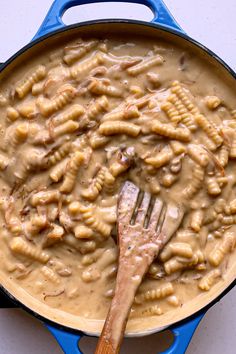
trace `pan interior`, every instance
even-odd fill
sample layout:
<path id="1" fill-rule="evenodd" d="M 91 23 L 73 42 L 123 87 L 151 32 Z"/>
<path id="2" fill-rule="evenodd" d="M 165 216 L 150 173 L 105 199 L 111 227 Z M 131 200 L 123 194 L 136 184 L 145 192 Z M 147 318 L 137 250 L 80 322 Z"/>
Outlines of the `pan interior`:
<path id="1" fill-rule="evenodd" d="M 173 43 L 184 51 L 188 52 L 191 56 L 195 56 L 200 58 L 209 66 L 209 70 L 216 72 L 218 77 L 222 78 L 224 85 L 226 85 L 236 92 L 236 83 L 234 75 L 225 65 L 210 53 L 186 38 L 170 32 L 156 26 L 149 25 L 142 23 L 116 21 L 118 22 L 92 23 L 76 26 L 71 26 L 67 29 L 49 36 L 24 49 L 9 61 L 0 74 L 1 83 L 4 85 L 13 72 L 17 73 L 20 68 L 30 62 L 32 66 L 37 62 L 39 56 L 47 52 L 48 48 L 52 50 L 68 42 L 81 36 L 85 37 L 112 38 L 116 37 L 120 40 L 124 40 L 128 36 L 139 38 L 143 38 L 147 37 L 159 41 L 164 41 L 169 44 Z M 210 291 L 201 293 L 197 298 L 192 300 L 175 310 L 167 312 L 158 317 L 152 316 L 142 320 L 133 318 L 129 322 L 127 328 L 127 335 L 146 335 L 150 333 L 158 331 L 179 321 L 184 319 L 205 307 L 216 298 L 235 280 L 236 268 L 236 260 L 231 259 L 228 265 L 227 275 L 213 287 Z M 90 334 L 99 334 L 103 325 L 103 320 L 94 320 L 67 313 L 63 311 L 47 306 L 32 296 L 12 281 L 11 277 L 6 277 L 3 271 L 0 269 L 0 281 L 3 287 L 15 298 L 21 303 L 31 310 L 46 319 L 71 329 L 80 330 Z"/>

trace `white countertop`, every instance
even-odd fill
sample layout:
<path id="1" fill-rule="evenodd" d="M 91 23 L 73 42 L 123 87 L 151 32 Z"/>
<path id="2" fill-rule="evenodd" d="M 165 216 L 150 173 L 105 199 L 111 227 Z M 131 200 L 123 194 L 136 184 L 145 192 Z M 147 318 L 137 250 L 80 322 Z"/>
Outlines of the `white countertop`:
<path id="1" fill-rule="evenodd" d="M 236 27 L 235 23 L 236 5 L 236 0 L 167 0 L 165 1 L 177 20 L 188 34 L 201 42 L 217 53 L 236 71 Z M 0 309 L 0 354 L 36 354 L 63 353 L 53 338 L 39 321 L 17 309 Z M 17 50 L 29 42 L 35 33 L 52 1 L 53 0 L 2 0 L 0 7 L 0 62 L 5 60 Z M 236 287 L 216 305 L 210 309 L 200 324 L 188 349 L 186 354 L 231 354 L 235 352 L 236 342 L 236 304 L 234 300 L 236 295 Z M 124 12 L 128 18 L 150 20 L 150 11 L 145 11 L 137 5 L 113 4 L 96 4 L 81 8 L 75 8 L 67 12 L 64 19 L 69 23 L 98 18 L 121 17 Z M 121 354 L 155 354 L 161 350 L 160 344 L 168 341 L 166 335 L 162 333 L 143 338 L 125 340 L 125 344 Z M 85 338 L 81 347 L 85 354 L 92 354 L 96 341 L 92 338 Z"/>

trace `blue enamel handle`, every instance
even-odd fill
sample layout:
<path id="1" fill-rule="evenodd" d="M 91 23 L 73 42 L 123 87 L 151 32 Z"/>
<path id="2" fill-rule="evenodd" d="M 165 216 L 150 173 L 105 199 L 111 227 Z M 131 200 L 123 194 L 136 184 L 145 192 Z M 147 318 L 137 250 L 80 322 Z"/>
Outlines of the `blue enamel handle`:
<path id="1" fill-rule="evenodd" d="M 182 324 L 174 326 L 170 329 L 174 335 L 174 340 L 171 346 L 165 351 L 160 354 L 184 354 L 186 351 L 193 335 L 197 327 L 205 313 L 206 312 L 204 312 L 190 320 L 188 320 Z"/>
<path id="2" fill-rule="evenodd" d="M 79 332 L 75 334 L 67 332 L 64 331 L 56 328 L 50 325 L 45 325 L 55 338 L 59 344 L 65 354 L 83 354 L 79 349 L 78 344 L 83 335 L 83 333 Z"/>
<path id="3" fill-rule="evenodd" d="M 204 313 L 195 317 L 192 320 L 188 321 L 181 325 L 174 326 L 170 329 L 174 335 L 174 340 L 170 348 L 160 354 L 184 354 L 186 351 L 192 337 L 198 325 L 204 314 Z M 56 328 L 50 325 L 46 325 L 49 330 L 53 335 L 61 347 L 65 354 L 84 354 L 80 350 L 78 344 L 83 335 L 84 334 L 80 332 L 76 334 L 70 333 Z"/>
<path id="4" fill-rule="evenodd" d="M 47 14 L 42 24 L 33 39 L 36 39 L 55 30 L 65 27 L 65 25 L 62 20 L 62 17 L 66 10 L 70 8 L 75 6 L 80 5 L 91 3 L 104 2 L 109 2 L 112 0 L 55 0 L 52 5 Z M 154 14 L 153 22 L 160 24 L 170 29 L 173 29 L 178 31 L 184 33 L 184 32 L 171 14 L 166 6 L 162 0 L 116 0 L 118 1 L 132 3 L 137 3 L 142 4 L 147 6 L 151 9 Z"/>

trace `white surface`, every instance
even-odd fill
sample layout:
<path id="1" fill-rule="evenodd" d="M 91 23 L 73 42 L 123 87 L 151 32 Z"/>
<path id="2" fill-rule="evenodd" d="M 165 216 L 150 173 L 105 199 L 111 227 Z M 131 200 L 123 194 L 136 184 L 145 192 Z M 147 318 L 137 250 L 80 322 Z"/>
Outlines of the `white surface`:
<path id="1" fill-rule="evenodd" d="M 165 0 L 178 21 L 188 34 L 206 45 L 223 58 L 232 68 L 236 71 L 236 29 L 235 22 L 236 0 L 226 0 L 222 1 L 216 0 Z M 5 1 L 0 0 L 0 62 L 5 60 L 17 50 L 29 42 L 35 33 L 52 1 L 50 0 L 9 0 Z M 52 337 L 38 321 L 19 310 L 7 309 L 1 309 L 0 314 L 0 354 L 37 354 L 62 353 L 58 346 Z M 189 354 L 222 354 L 231 354 L 235 352 L 236 342 L 236 305 L 234 300 L 236 293 L 236 287 L 206 314 L 197 330 L 187 352 Z M 150 11 L 145 11 L 138 6 L 130 5 L 123 10 L 125 5 L 109 4 L 102 5 L 98 4 L 92 8 L 75 8 L 67 13 L 64 18 L 67 23 L 97 18 L 122 17 L 122 13 L 126 13 L 126 18 L 132 18 L 150 20 Z M 137 340 L 127 339 L 122 354 L 156 354 L 160 348 L 160 342 L 167 341 L 163 334 Z M 85 354 L 91 354 L 95 346 L 95 339 L 84 339 L 83 348 Z"/>

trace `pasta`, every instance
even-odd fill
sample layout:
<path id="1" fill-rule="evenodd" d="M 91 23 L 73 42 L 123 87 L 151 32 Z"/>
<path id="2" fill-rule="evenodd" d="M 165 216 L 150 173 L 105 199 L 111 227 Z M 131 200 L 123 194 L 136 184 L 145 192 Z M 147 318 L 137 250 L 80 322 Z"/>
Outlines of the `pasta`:
<path id="1" fill-rule="evenodd" d="M 194 211 L 192 214 L 190 225 L 193 230 L 193 231 L 198 232 L 200 231 L 202 226 L 204 215 L 204 214 L 203 210 L 199 209 L 199 210 Z"/>
<path id="2" fill-rule="evenodd" d="M 49 167 L 56 165 L 56 164 L 64 159 L 69 153 L 71 149 L 71 142 L 66 142 L 63 144 L 55 151 L 45 159 L 45 164 Z"/>
<path id="3" fill-rule="evenodd" d="M 85 42 L 78 43 L 77 45 L 70 47 L 70 46 L 65 48 L 65 54 L 63 58 L 64 62 L 69 65 L 73 64 L 73 63 L 84 56 L 97 46 L 98 42 L 99 41 L 94 40 L 93 41 Z"/>
<path id="4" fill-rule="evenodd" d="M 69 213 L 72 215 L 77 215 L 80 211 L 80 203 L 77 201 L 73 201 L 69 204 L 68 209 Z"/>
<path id="5" fill-rule="evenodd" d="M 185 188 L 182 193 L 182 196 L 187 200 L 191 199 L 199 190 L 204 179 L 204 170 L 200 166 L 196 164 L 194 167 L 190 184 L 187 186 Z"/>
<path id="6" fill-rule="evenodd" d="M 52 122 L 53 126 L 57 126 L 71 120 L 77 120 L 80 116 L 84 114 L 84 108 L 80 105 L 76 104 L 72 106 L 67 110 L 60 115 L 53 118 Z"/>
<path id="7" fill-rule="evenodd" d="M 167 298 L 167 302 L 171 305 L 175 307 L 178 307 L 180 304 L 180 302 L 177 296 L 173 295 L 172 295 Z"/>
<path id="8" fill-rule="evenodd" d="M 189 144 L 187 152 L 191 159 L 203 168 L 204 168 L 208 165 L 209 161 L 209 156 L 207 152 L 200 146 L 192 144 Z"/>
<path id="9" fill-rule="evenodd" d="M 159 87 L 161 83 L 160 84 L 160 80 L 159 75 L 153 72 L 148 72 L 146 76 L 148 80 L 153 86 L 158 87 Z"/>
<path id="10" fill-rule="evenodd" d="M 229 153 L 230 149 L 229 146 L 228 146 L 224 144 L 221 148 L 219 154 L 219 161 L 222 167 L 225 167 L 228 163 L 229 157 Z"/>
<path id="11" fill-rule="evenodd" d="M 175 107 L 177 110 L 180 116 L 180 121 L 188 127 L 190 131 L 195 131 L 196 129 L 197 128 L 194 120 L 190 113 L 189 114 L 187 108 L 185 108 L 184 104 L 180 101 L 174 93 L 173 95 L 169 96 L 168 99 Z"/>
<path id="12" fill-rule="evenodd" d="M 25 223 L 24 227 L 26 234 L 29 237 L 27 238 L 31 238 L 31 236 L 34 236 L 39 234 L 41 230 L 45 229 L 48 225 L 47 219 L 46 216 L 42 215 L 34 215 L 29 221 Z"/>
<path id="13" fill-rule="evenodd" d="M 234 199 L 231 201 L 230 201 L 229 205 L 226 205 L 226 202 L 223 198 L 221 201 L 222 208 L 219 209 L 219 212 L 223 212 L 223 211 L 228 215 L 232 214 L 236 214 L 236 199 Z"/>
<path id="14" fill-rule="evenodd" d="M 79 239 L 90 239 L 93 235 L 94 237 L 94 235 L 93 231 L 89 228 L 83 225 L 77 225 L 74 229 L 74 233 L 76 238 Z"/>
<path id="15" fill-rule="evenodd" d="M 149 290 L 141 294 L 136 295 L 135 298 L 134 303 L 136 304 L 140 304 L 143 302 L 149 301 L 153 301 L 159 299 L 161 299 L 173 294 L 174 293 L 174 289 L 172 283 L 169 282 L 154 290 Z"/>
<path id="16" fill-rule="evenodd" d="M 5 222 L 6 220 L 6 225 L 9 230 L 13 235 L 17 236 L 21 234 L 22 232 L 22 225 L 18 216 L 16 215 L 15 214 L 15 210 L 13 202 L 14 201 L 10 198 L 9 200 L 3 202 L 1 206 L 4 212 Z"/>
<path id="17" fill-rule="evenodd" d="M 89 141 L 91 146 L 93 149 L 97 149 L 104 146 L 105 145 L 110 141 L 110 138 L 102 135 L 95 131 L 93 134 L 91 134 Z"/>
<path id="18" fill-rule="evenodd" d="M 154 157 L 149 157 L 145 159 L 145 162 L 150 165 L 156 168 L 159 168 L 169 163 L 170 161 L 173 157 L 173 152 L 167 147 L 168 148 L 164 148 L 158 155 Z"/>
<path id="19" fill-rule="evenodd" d="M 91 205 L 86 206 L 81 204 L 79 204 L 79 211 L 82 215 L 82 218 L 86 225 L 90 227 L 95 231 L 99 233 L 104 237 L 108 237 L 110 234 L 111 230 L 111 226 L 100 219 L 96 214 L 96 212 L 93 206 Z"/>
<path id="20" fill-rule="evenodd" d="M 80 240 L 76 239 L 73 235 L 69 234 L 67 234 L 64 238 L 64 240 L 65 244 L 79 251 L 82 255 L 91 253 L 95 251 L 96 247 L 96 242 L 93 240 Z"/>
<path id="21" fill-rule="evenodd" d="M 199 112 L 198 108 L 197 107 L 191 100 L 188 93 L 187 94 L 187 90 L 182 87 L 179 81 L 175 80 L 177 81 L 172 82 L 172 87 L 171 89 L 172 93 L 176 94 L 182 101 L 184 105 L 188 110 L 190 112 L 193 114 L 195 114 Z"/>
<path id="22" fill-rule="evenodd" d="M 166 113 L 170 120 L 174 125 L 176 125 L 181 121 L 181 117 L 178 111 L 173 104 L 167 101 L 161 105 L 161 109 Z"/>
<path id="23" fill-rule="evenodd" d="M 148 58 L 144 60 L 140 63 L 127 69 L 128 74 L 134 76 L 136 76 L 143 72 L 148 70 L 149 69 L 153 66 L 159 65 L 163 64 L 164 60 L 160 55 L 156 55 L 158 56 Z"/>
<path id="24" fill-rule="evenodd" d="M 65 159 L 54 167 L 50 173 L 50 178 L 55 182 L 59 182 L 61 180 L 65 173 L 67 164 L 69 160 L 67 159 Z"/>
<path id="25" fill-rule="evenodd" d="M 24 143 L 28 136 L 28 124 L 26 123 L 22 123 L 17 126 L 14 132 L 11 142 L 12 147 L 15 148 L 16 148 L 17 145 Z"/>
<path id="26" fill-rule="evenodd" d="M 20 116 L 18 111 L 13 107 L 9 106 L 7 109 L 6 113 L 7 115 L 8 120 L 12 122 L 16 121 L 19 117 Z"/>
<path id="27" fill-rule="evenodd" d="M 85 255 L 82 257 L 81 264 L 85 266 L 90 265 L 93 263 L 95 263 L 100 257 L 103 251 L 104 250 L 98 249 L 100 250 L 96 250 L 94 253 L 86 255 Z"/>
<path id="28" fill-rule="evenodd" d="M 61 241 L 65 233 L 64 228 L 56 224 L 51 224 L 52 229 L 47 233 L 46 244 L 47 246 L 51 246 L 53 244 L 58 241 Z"/>
<path id="29" fill-rule="evenodd" d="M 59 91 L 62 91 L 50 100 L 47 100 L 44 98 L 39 97 L 37 104 L 40 111 L 43 116 L 47 117 L 58 111 L 68 104 L 75 96 L 76 92 L 75 88 L 71 85 L 66 85 Z"/>
<path id="30" fill-rule="evenodd" d="M 34 96 L 41 95 L 39 94 L 43 93 L 44 89 L 45 81 L 40 81 L 40 82 L 33 84 L 32 89 L 32 95 Z"/>
<path id="31" fill-rule="evenodd" d="M 210 96 L 206 97 L 206 103 L 207 107 L 211 110 L 216 110 L 214 109 L 218 108 L 221 103 L 221 101 L 219 97 L 215 96 Z"/>
<path id="32" fill-rule="evenodd" d="M 37 193 L 32 196 L 30 201 L 32 206 L 43 205 L 58 202 L 58 201 L 60 197 L 60 192 L 57 190 L 49 190 L 45 191 L 42 191 Z"/>
<path id="33" fill-rule="evenodd" d="M 84 154 L 78 151 L 72 155 L 72 156 L 69 162 L 68 162 L 66 174 L 62 184 L 60 188 L 60 192 L 64 193 L 68 193 L 71 192 L 74 186 L 76 177 L 79 169 L 81 165 L 84 161 Z"/>
<path id="34" fill-rule="evenodd" d="M 221 273 L 219 269 L 215 269 L 213 270 L 212 270 L 203 277 L 199 282 L 198 286 L 201 290 L 205 291 L 209 291 L 212 286 L 217 280 L 221 275 Z"/>
<path id="35" fill-rule="evenodd" d="M 219 195 L 221 193 L 221 189 L 216 179 L 214 178 L 207 178 L 206 180 L 207 190 L 209 194 L 215 196 L 215 195 Z"/>
<path id="36" fill-rule="evenodd" d="M 62 135 L 73 133 L 75 131 L 79 128 L 79 123 L 72 120 L 68 120 L 68 121 L 63 124 L 62 124 L 54 129 L 53 131 L 53 135 L 55 139 L 56 138 Z"/>
<path id="37" fill-rule="evenodd" d="M 144 93 L 142 89 L 141 88 L 141 87 L 135 85 L 131 85 L 133 86 L 130 86 L 129 91 L 133 96 L 138 98 L 139 97 L 143 96 Z"/>
<path id="38" fill-rule="evenodd" d="M 99 95 L 105 95 L 113 97 L 121 97 L 123 96 L 122 91 L 118 88 L 114 86 L 108 85 L 103 84 L 101 81 L 94 79 L 90 84 L 88 87 L 89 91 L 94 94 Z"/>
<path id="39" fill-rule="evenodd" d="M 170 144 L 171 148 L 175 155 L 181 155 L 181 154 L 186 152 L 186 149 L 184 145 L 178 141 L 173 140 L 169 142 L 171 143 Z"/>
<path id="40" fill-rule="evenodd" d="M 157 179 L 155 178 L 151 178 L 153 179 L 150 179 L 149 183 L 150 193 L 156 195 L 154 194 L 159 194 L 161 189 L 160 185 Z"/>
<path id="41" fill-rule="evenodd" d="M 192 102 L 188 96 L 187 92 L 185 91 L 179 82 L 180 81 L 175 81 L 172 83 L 172 87 L 171 89 L 172 93 L 177 95 L 184 105 L 188 111 L 194 115 L 198 113 L 199 113 L 199 111 L 196 105 Z"/>
<path id="42" fill-rule="evenodd" d="M 80 77 L 81 75 L 85 75 L 86 74 L 99 65 L 103 64 L 105 59 L 104 58 L 102 54 L 98 52 L 93 57 L 86 60 L 71 67 L 70 70 L 70 75 L 72 79 L 76 79 Z"/>
<path id="43" fill-rule="evenodd" d="M 28 123 L 20 123 L 16 125 L 11 125 L 11 126 L 7 128 L 5 137 L 4 137 L 2 145 L 2 150 L 6 150 L 8 147 L 11 151 L 11 153 L 15 152 L 15 151 L 19 146 L 24 144 L 26 141 L 28 137 L 29 130 Z"/>
<path id="44" fill-rule="evenodd" d="M 106 112 L 109 108 L 109 102 L 106 96 L 101 96 L 92 103 L 88 108 L 87 115 L 89 119 L 97 119 L 97 118 L 102 112 Z"/>
<path id="45" fill-rule="evenodd" d="M 162 315 L 163 314 L 163 310 L 157 305 L 156 305 L 149 307 L 141 311 L 137 311 L 131 312 L 130 318 L 131 317 L 142 317 Z"/>
<path id="46" fill-rule="evenodd" d="M 204 138 L 204 143 L 206 147 L 209 151 L 215 151 L 217 148 L 217 146 L 212 140 L 207 137 Z"/>
<path id="47" fill-rule="evenodd" d="M 118 174 L 123 172 L 129 168 L 129 166 L 128 165 L 123 165 L 116 163 L 113 164 L 112 174 L 110 171 L 106 171 L 104 181 L 104 190 L 109 194 L 113 194 L 115 190 L 116 186 L 115 185 L 115 176 L 119 175 Z M 126 166 L 126 168 L 124 167 Z"/>
<path id="48" fill-rule="evenodd" d="M 171 274 L 178 271 L 188 268 L 190 268 L 194 267 L 199 264 L 200 264 L 204 261 L 204 257 L 201 251 L 199 249 L 193 256 L 190 260 L 189 258 L 186 262 L 186 259 L 174 258 L 172 258 L 164 263 L 164 267 L 165 271 L 167 274 Z"/>
<path id="49" fill-rule="evenodd" d="M 225 209 L 226 205 L 226 201 L 224 199 L 220 198 L 216 201 L 216 202 L 214 206 L 214 211 L 219 214 L 220 213 L 222 213 Z"/>
<path id="50" fill-rule="evenodd" d="M 105 122 L 100 125 L 99 129 L 99 133 L 106 136 L 114 135 L 119 134 L 125 134 L 134 137 L 138 136 L 140 132 L 141 128 L 138 126 L 132 123 L 120 121 L 115 121 L 111 123 L 109 122 Z"/>
<path id="51" fill-rule="evenodd" d="M 215 267 L 219 266 L 219 265 L 223 260 L 226 254 L 230 253 L 233 249 L 234 248 L 236 243 L 236 239 L 234 233 L 233 233 L 229 231 L 225 233 L 224 238 L 220 245 L 216 246 L 216 247 L 209 255 L 208 259 L 211 265 Z"/>
<path id="52" fill-rule="evenodd" d="M 195 116 L 196 123 L 205 131 L 208 136 L 216 145 L 216 146 L 220 146 L 222 144 L 223 140 L 221 136 L 219 134 L 217 130 L 213 125 L 212 123 L 208 121 L 206 117 L 201 114 L 199 114 Z"/>
<path id="53" fill-rule="evenodd" d="M 236 135 L 235 133 L 233 139 L 229 154 L 230 156 L 230 158 L 235 159 L 236 157 Z"/>
<path id="54" fill-rule="evenodd" d="M 44 276 L 44 277 L 53 283 L 57 285 L 60 284 L 60 279 L 57 275 L 53 270 L 46 266 L 44 266 L 41 268 L 41 272 Z"/>
<path id="55" fill-rule="evenodd" d="M 151 128 L 152 132 L 163 136 L 171 139 L 178 140 L 186 142 L 189 142 L 191 138 L 191 135 L 189 130 L 185 128 L 175 128 L 172 126 L 168 124 L 164 124 L 159 122 L 160 121 L 156 121 L 152 123 Z"/>
<path id="56" fill-rule="evenodd" d="M 178 256 L 186 258 L 192 258 L 193 256 L 193 251 L 191 247 L 191 246 L 186 243 L 182 243 L 180 242 L 178 243 L 172 243 L 167 245 L 162 251 L 159 256 L 160 260 L 163 262 L 167 261 L 169 259 L 173 256 Z"/>
<path id="57" fill-rule="evenodd" d="M 166 174 L 163 176 L 161 181 L 161 185 L 167 188 L 171 187 L 177 180 L 177 176 L 170 173 Z"/>
<path id="58" fill-rule="evenodd" d="M 100 169 L 97 175 L 92 182 L 90 186 L 90 187 L 83 191 L 82 192 L 81 194 L 83 198 L 88 200 L 91 201 L 95 200 L 99 194 L 103 187 L 104 182 L 105 178 L 106 168 L 104 167 Z"/>
<path id="59" fill-rule="evenodd" d="M 196 239 L 196 235 L 195 232 L 194 232 L 188 228 L 186 229 L 184 228 L 177 231 L 177 240 L 181 242 L 185 242 L 190 243 L 195 237 Z"/>
<path id="60" fill-rule="evenodd" d="M 137 107 L 135 106 L 129 106 L 123 110 L 109 113 L 103 117 L 102 121 L 111 121 L 115 120 L 130 119 L 137 118 L 141 115 L 140 114 Z"/>
<path id="61" fill-rule="evenodd" d="M 33 259 L 41 263 L 47 263 L 50 258 L 49 254 L 43 251 L 40 251 L 39 249 L 25 241 L 20 237 L 14 237 L 10 242 L 10 248 L 13 253 L 24 256 L 24 257 Z"/>
<path id="62" fill-rule="evenodd" d="M 94 267 L 93 269 L 92 267 L 84 271 L 83 272 L 81 277 L 84 282 L 88 283 L 96 281 L 101 277 L 101 272 L 97 269 Z"/>
<path id="63" fill-rule="evenodd" d="M 17 85 L 15 90 L 19 98 L 24 98 L 30 91 L 33 85 L 39 81 L 45 78 L 46 74 L 47 74 L 45 66 L 41 65 L 39 65 L 32 74 L 32 75 L 28 77 L 21 83 L 20 83 Z"/>
<path id="64" fill-rule="evenodd" d="M 174 174 L 179 174 L 181 172 L 182 168 L 182 157 L 176 157 L 178 158 L 174 158 L 171 163 L 170 167 L 170 171 Z"/>
<path id="65" fill-rule="evenodd" d="M 114 181 L 114 177 L 116 177 L 118 176 L 129 169 L 133 162 L 133 158 L 132 153 L 130 156 L 128 153 L 119 155 L 119 152 L 116 157 L 116 161 L 115 161 L 110 165 L 109 170 L 109 171 L 105 173 L 105 179 L 104 181 L 106 186 L 110 184 L 113 184 Z"/>

